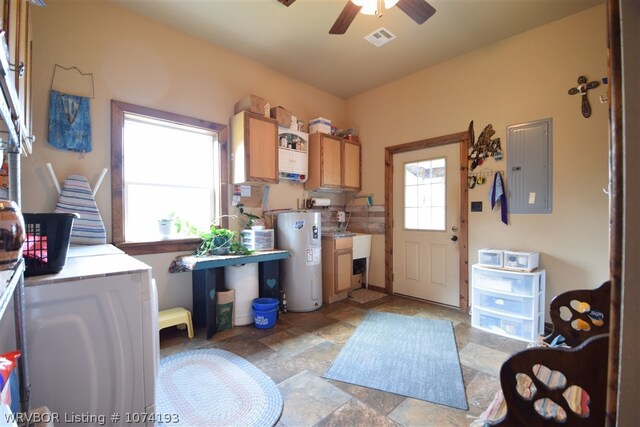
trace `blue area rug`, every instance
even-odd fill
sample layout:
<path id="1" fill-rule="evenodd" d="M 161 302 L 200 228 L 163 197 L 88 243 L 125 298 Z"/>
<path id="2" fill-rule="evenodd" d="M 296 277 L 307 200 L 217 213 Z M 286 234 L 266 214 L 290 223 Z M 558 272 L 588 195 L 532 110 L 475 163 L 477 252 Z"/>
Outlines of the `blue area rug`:
<path id="1" fill-rule="evenodd" d="M 440 404 L 464 410 L 468 409 L 464 385 L 452 323 L 448 321 L 421 318 L 374 311 L 369 311 L 340 352 L 330 368 L 324 375 L 325 378 L 367 387 Z"/>
<path id="2" fill-rule="evenodd" d="M 280 417 L 283 409 L 283 399 L 277 386 L 269 377 L 248 361 L 228 351 L 217 349 L 200 349 L 175 354 L 163 358 L 160 363 L 156 393 L 156 413 L 164 418 L 157 420 L 159 425 L 172 426 L 176 425 L 191 426 L 274 426 Z"/>

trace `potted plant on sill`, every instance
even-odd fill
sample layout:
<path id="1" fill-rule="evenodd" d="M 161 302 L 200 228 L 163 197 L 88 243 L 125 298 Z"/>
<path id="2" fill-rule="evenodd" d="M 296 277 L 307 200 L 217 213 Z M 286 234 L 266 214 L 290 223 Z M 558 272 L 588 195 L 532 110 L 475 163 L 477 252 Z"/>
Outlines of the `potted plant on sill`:
<path id="1" fill-rule="evenodd" d="M 164 217 L 158 220 L 158 230 L 163 239 L 167 239 L 171 236 L 174 223 L 174 219 L 170 216 L 171 217 Z"/>

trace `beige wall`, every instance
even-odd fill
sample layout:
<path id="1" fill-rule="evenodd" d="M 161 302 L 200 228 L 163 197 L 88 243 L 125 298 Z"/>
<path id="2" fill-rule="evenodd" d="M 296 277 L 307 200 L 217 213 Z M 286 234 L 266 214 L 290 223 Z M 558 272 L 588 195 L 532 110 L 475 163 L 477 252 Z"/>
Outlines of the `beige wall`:
<path id="1" fill-rule="evenodd" d="M 23 211 L 53 211 L 57 195 L 45 168 L 46 162 L 51 162 L 60 181 L 72 173 L 82 173 L 94 183 L 103 168 L 110 168 L 110 101 L 114 99 L 225 124 L 233 113 L 234 103 L 249 93 L 257 94 L 273 104 L 285 106 L 305 121 L 318 116 L 329 117 L 343 126 L 346 113 L 345 101 L 244 58 L 102 1 L 66 0 L 48 0 L 46 8 L 32 8 L 33 48 L 33 130 L 38 139 L 34 147 L 34 155 L 23 160 Z M 76 66 L 85 73 L 94 73 L 95 97 L 91 102 L 94 151 L 83 155 L 56 150 L 47 143 L 48 97 L 55 63 L 65 67 Z M 139 257 L 153 267 L 158 286 L 161 308 L 178 305 L 191 307 L 191 277 L 189 273 L 167 274 L 167 267 L 175 254 Z M 269 208 L 295 207 L 297 199 L 304 197 L 301 184 L 282 183 L 272 188 Z M 96 198 L 111 240 L 111 214 L 110 175 L 107 176 Z"/>
<path id="2" fill-rule="evenodd" d="M 470 121 L 474 120 L 476 138 L 487 124 L 492 124 L 505 149 L 507 125 L 548 118 L 553 118 L 553 213 L 542 215 L 510 215 L 508 227 L 501 223 L 499 212 L 487 208 L 489 185 L 477 186 L 469 192 L 469 201 L 483 201 L 483 213 L 469 213 L 469 264 L 477 262 L 477 250 L 484 247 L 540 251 L 542 265 L 547 271 L 547 300 L 566 289 L 595 287 L 608 278 L 608 198 L 603 192 L 608 182 L 608 106 L 597 99 L 606 89 L 601 87 L 588 93 L 594 114 L 588 119 L 581 117 L 579 97 L 566 94 L 581 74 L 594 81 L 606 76 L 606 8 L 600 6 L 472 52 L 383 86 L 348 100 L 348 125 L 359 128 L 363 147 L 363 192 L 373 192 L 376 200 L 382 202 L 384 193 L 384 176 L 379 171 L 384 167 L 384 147 L 467 130 Z M 375 236 L 371 283 L 384 284 L 384 253 L 382 236 Z M 501 162 L 491 161 L 476 169 L 506 170 L 506 156 Z"/>

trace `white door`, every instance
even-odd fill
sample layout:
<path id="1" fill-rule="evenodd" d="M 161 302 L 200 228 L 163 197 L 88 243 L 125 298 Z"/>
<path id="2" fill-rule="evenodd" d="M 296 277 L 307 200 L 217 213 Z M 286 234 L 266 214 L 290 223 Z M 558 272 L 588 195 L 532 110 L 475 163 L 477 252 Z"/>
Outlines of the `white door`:
<path id="1" fill-rule="evenodd" d="M 441 146 L 394 154 L 393 195 L 393 270 L 394 274 L 393 285 L 394 293 L 405 295 L 457 307 L 459 306 L 459 250 L 457 242 L 451 239 L 456 233 L 459 223 L 460 177 L 459 144 L 449 144 Z"/>

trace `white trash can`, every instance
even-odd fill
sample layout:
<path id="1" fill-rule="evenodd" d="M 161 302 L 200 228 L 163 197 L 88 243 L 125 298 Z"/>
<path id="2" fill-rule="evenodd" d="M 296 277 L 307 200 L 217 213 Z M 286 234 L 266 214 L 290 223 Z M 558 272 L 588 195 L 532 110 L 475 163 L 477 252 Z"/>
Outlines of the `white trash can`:
<path id="1" fill-rule="evenodd" d="M 234 326 L 240 326 L 254 323 L 254 316 L 252 304 L 253 300 L 259 297 L 258 262 L 240 265 L 224 267 L 226 289 L 235 289 L 234 314 Z"/>

